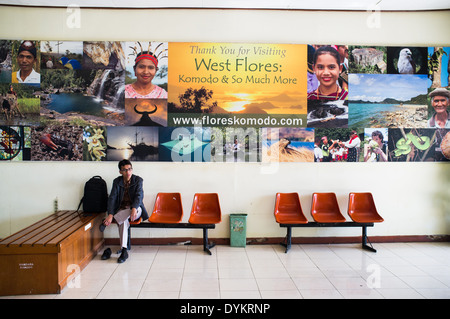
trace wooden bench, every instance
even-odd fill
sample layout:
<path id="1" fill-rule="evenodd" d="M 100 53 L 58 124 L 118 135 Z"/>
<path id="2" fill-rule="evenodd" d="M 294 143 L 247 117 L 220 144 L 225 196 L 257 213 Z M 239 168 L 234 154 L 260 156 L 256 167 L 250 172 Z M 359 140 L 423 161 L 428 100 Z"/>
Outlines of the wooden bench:
<path id="1" fill-rule="evenodd" d="M 77 267 L 81 271 L 93 258 L 104 243 L 103 234 L 99 231 L 99 226 L 102 221 L 103 214 L 94 214 L 90 216 L 79 215 L 76 211 L 59 211 L 0 241 L 0 295 L 54 294 L 59 293 L 67 284 Z"/>

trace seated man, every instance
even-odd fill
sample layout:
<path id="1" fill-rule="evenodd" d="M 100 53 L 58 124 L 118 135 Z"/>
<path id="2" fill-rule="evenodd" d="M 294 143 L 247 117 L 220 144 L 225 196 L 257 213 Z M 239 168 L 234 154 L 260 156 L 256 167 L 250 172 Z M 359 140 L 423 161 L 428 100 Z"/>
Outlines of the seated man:
<path id="1" fill-rule="evenodd" d="M 120 257 L 118 259 L 118 263 L 123 263 L 128 257 L 127 249 L 130 221 L 134 221 L 140 218 L 148 219 L 148 214 L 143 204 L 143 178 L 132 174 L 132 163 L 128 160 L 121 160 L 118 165 L 121 176 L 114 179 L 110 195 L 108 199 L 108 206 L 107 211 L 108 215 L 100 226 L 100 230 L 104 231 L 105 227 L 110 225 L 114 219 L 118 225 L 119 230 L 120 242 L 122 248 Z M 103 252 L 102 259 L 109 259 L 112 249 L 108 248 Z"/>

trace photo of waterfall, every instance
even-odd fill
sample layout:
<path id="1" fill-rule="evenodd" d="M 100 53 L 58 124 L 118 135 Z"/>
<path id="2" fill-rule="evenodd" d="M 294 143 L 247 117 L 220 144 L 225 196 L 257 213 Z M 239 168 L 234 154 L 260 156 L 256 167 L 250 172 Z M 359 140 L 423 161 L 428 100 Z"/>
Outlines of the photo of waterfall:
<path id="1" fill-rule="evenodd" d="M 98 126 L 123 125 L 125 109 L 124 101 L 125 91 L 125 57 L 121 42 L 100 42 L 69 43 L 65 43 L 67 47 L 65 51 L 66 56 L 75 60 L 80 58 L 82 49 L 82 61 L 71 67 L 42 69 L 41 76 L 41 117 L 46 121 L 55 121 L 77 125 L 94 125 Z M 47 47 L 61 47 L 65 42 L 48 42 Z"/>
<path id="2" fill-rule="evenodd" d="M 124 113 L 124 71 L 104 70 L 42 70 L 41 87 L 42 91 L 41 98 L 41 115 L 47 119 L 62 122 L 73 122 L 78 125 L 123 125 Z"/>
<path id="3" fill-rule="evenodd" d="M 11 42 L 11 41 L 12 40 L 0 40 L 0 83 L 11 83 L 12 65 Z"/>

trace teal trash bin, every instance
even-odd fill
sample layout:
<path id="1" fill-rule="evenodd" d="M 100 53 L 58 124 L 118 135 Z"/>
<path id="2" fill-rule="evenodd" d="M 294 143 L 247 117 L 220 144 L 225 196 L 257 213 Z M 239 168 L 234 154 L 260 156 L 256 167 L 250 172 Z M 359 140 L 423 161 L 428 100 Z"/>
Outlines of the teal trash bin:
<path id="1" fill-rule="evenodd" d="M 246 245 L 246 230 L 247 218 L 247 214 L 230 214 L 230 246 L 235 247 L 245 247 Z"/>

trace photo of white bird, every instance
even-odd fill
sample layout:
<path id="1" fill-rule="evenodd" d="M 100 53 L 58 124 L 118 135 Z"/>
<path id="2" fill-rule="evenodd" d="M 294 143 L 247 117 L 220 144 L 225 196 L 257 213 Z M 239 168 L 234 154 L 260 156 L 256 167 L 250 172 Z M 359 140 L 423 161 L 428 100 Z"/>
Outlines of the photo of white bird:
<path id="1" fill-rule="evenodd" d="M 397 65 L 399 74 L 414 74 L 416 70 L 416 66 L 414 61 L 412 57 L 412 53 L 410 49 L 409 48 L 405 48 L 400 51 L 398 62 Z"/>

